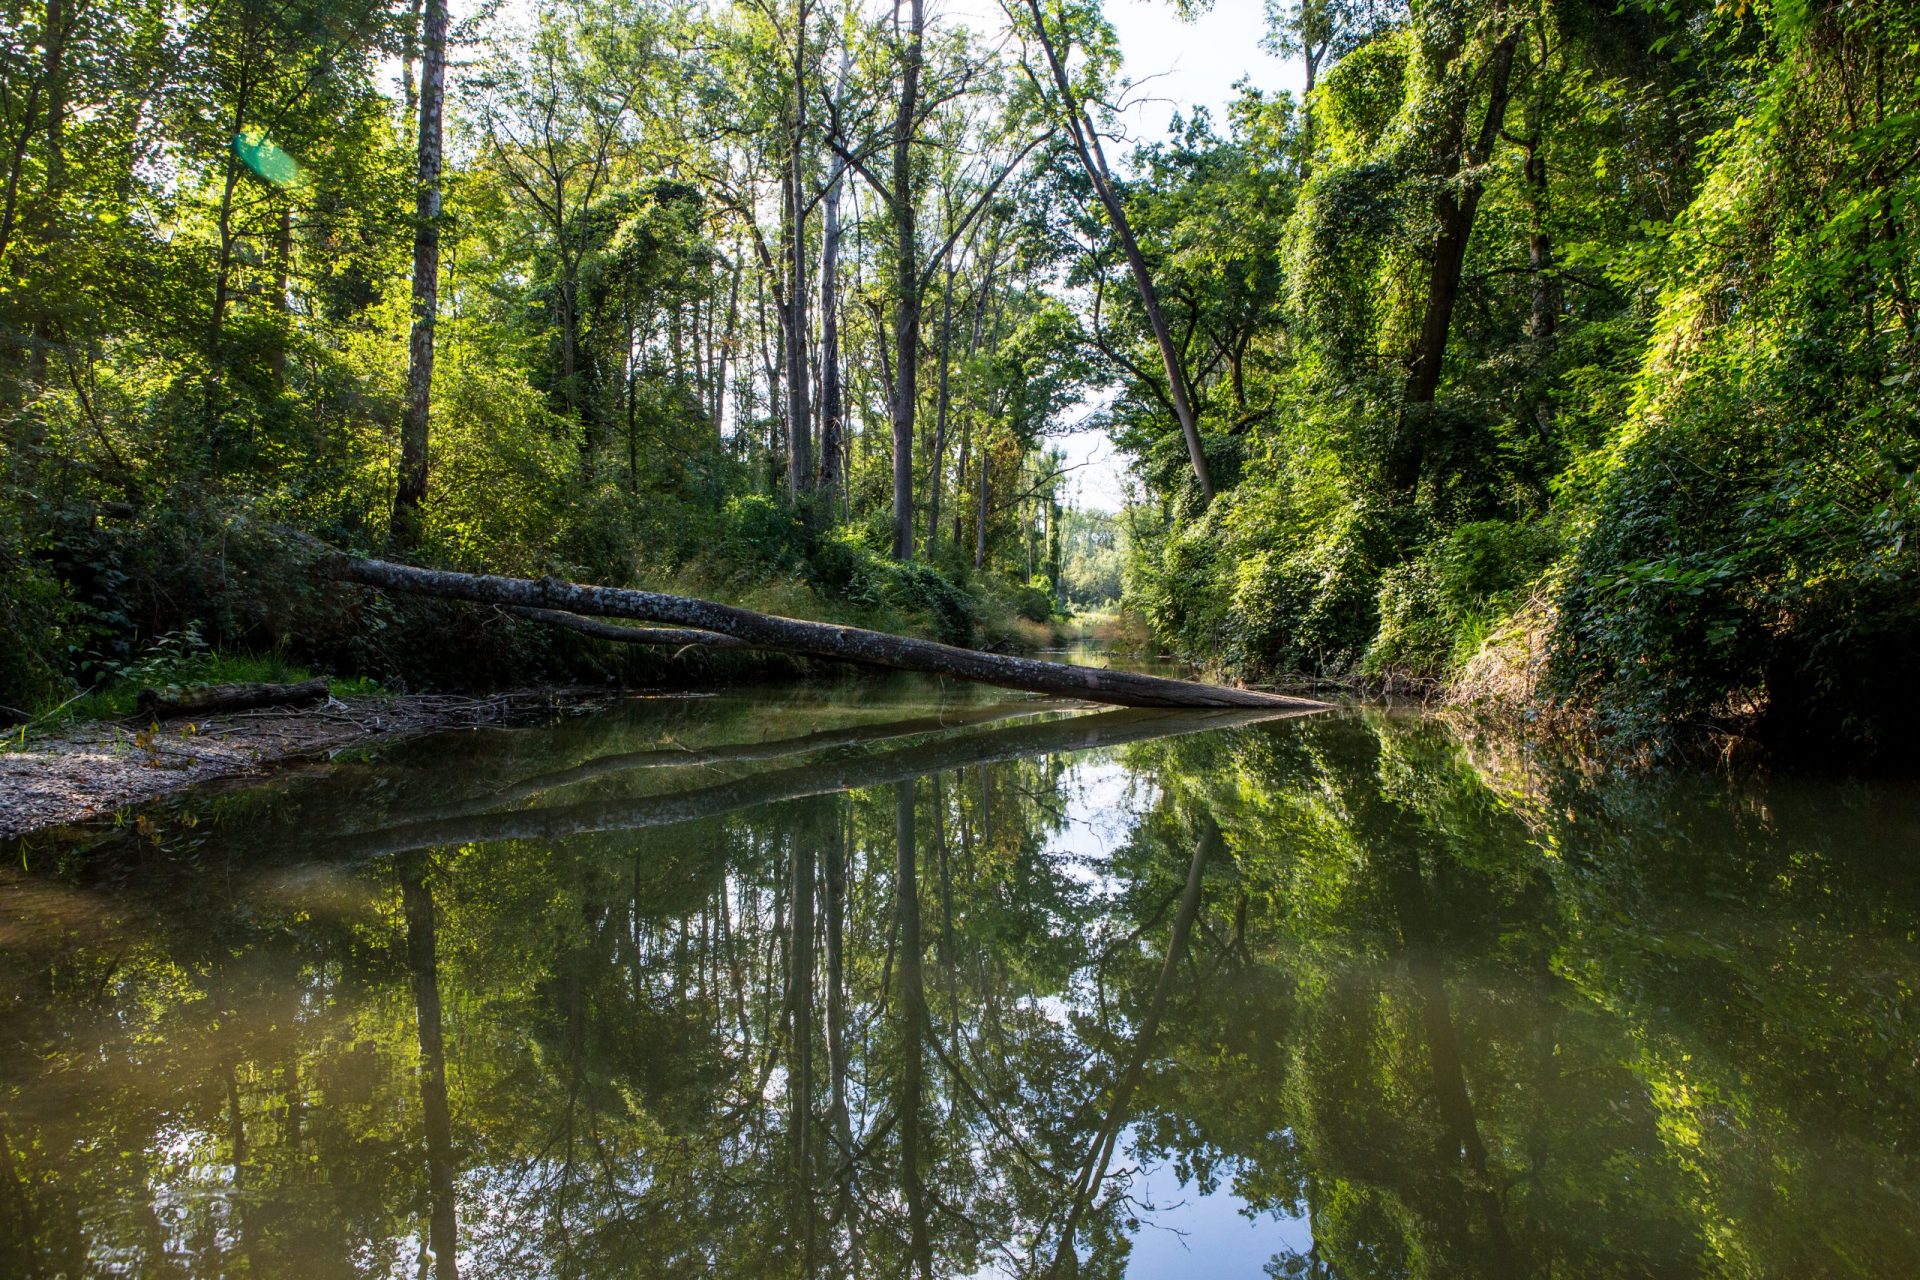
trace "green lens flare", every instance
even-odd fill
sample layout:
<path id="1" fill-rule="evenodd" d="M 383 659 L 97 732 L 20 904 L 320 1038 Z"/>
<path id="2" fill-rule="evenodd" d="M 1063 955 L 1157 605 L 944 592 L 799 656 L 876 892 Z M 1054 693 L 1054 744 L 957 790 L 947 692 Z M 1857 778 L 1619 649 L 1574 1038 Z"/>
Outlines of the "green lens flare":
<path id="1" fill-rule="evenodd" d="M 301 166 L 293 157 L 259 131 L 250 130 L 235 135 L 233 147 L 237 157 L 262 179 L 277 186 L 293 186 L 302 179 Z"/>

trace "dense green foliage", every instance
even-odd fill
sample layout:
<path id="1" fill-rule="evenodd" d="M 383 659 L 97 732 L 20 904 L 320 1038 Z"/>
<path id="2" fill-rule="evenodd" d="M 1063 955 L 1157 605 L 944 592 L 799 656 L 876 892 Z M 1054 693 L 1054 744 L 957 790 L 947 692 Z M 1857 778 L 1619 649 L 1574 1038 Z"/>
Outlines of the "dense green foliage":
<path id="1" fill-rule="evenodd" d="M 211 646 L 412 682 L 582 669 L 610 659 L 503 619 L 379 603 L 308 588 L 275 526 L 443 565 L 681 587 L 746 603 L 995 645 L 1036 640 L 1063 610 L 1125 598 L 1185 655 L 1247 678 L 1298 672 L 1453 683 L 1465 698 L 1599 729 L 1640 750 L 1756 731 L 1809 748 L 1896 749 L 1920 715 L 1905 667 L 1919 638 L 1920 288 L 1920 17 L 1898 0 L 1721 4 L 1700 0 L 1313 0 L 1272 8 L 1273 41 L 1309 68 L 1303 97 L 1245 87 L 1223 122 L 1189 112 L 1163 140 L 1108 159 L 1121 53 L 1096 4 L 1016 4 L 963 22 L 807 0 L 556 0 L 456 28 L 444 167 L 427 182 L 422 10 L 358 0 L 205 0 L 161 12 L 123 0 L 34 0 L 6 17 L 0 223 L 0 703 L 31 711 L 90 685 L 192 624 Z M 1049 439 L 1076 421 L 1106 426 L 1132 458 L 1141 501 L 1115 524 L 1068 509 L 1069 469 Z M 401 498 L 411 440 L 427 461 L 421 506 Z M 439 268 L 409 277 L 431 230 Z"/>
<path id="2" fill-rule="evenodd" d="M 958 33 L 931 34 L 920 61 L 941 96 L 916 119 L 908 187 L 929 230 L 921 435 L 911 491 L 923 565 L 898 565 L 887 555 L 889 364 L 887 216 L 831 147 L 857 144 L 863 173 L 884 167 L 867 137 L 909 50 L 883 28 L 803 4 L 803 67 L 846 65 L 832 97 L 847 126 L 793 125 L 794 70 L 771 71 L 792 30 L 778 7 L 548 3 L 455 29 L 446 136 L 426 502 L 404 530 L 392 516 L 407 397 L 416 141 L 427 68 L 420 3 L 209 1 L 160 10 L 123 0 L 46 0 L 8 11 L 0 59 L 0 702 L 15 718 L 105 684 L 189 627 L 212 652 L 259 654 L 411 684 L 479 683 L 605 669 L 659 673 L 659 658 L 618 654 L 492 615 L 363 598 L 313 583 L 281 529 L 452 567 L 681 588 L 750 604 L 981 644 L 1038 640 L 1054 618 L 1062 481 L 1040 438 L 1083 378 L 1070 313 L 1042 288 L 1048 249 L 1026 231 L 1021 174 L 994 181 L 1020 155 L 1013 122 L 975 111 L 1003 88 L 995 57 Z M 797 240 L 808 292 L 823 287 L 821 195 L 800 225 L 770 205 L 791 159 L 807 183 L 841 188 L 837 359 L 844 385 L 834 487 L 785 484 L 793 442 L 784 261 Z M 799 339 L 824 352 L 819 313 Z"/>
<path id="3" fill-rule="evenodd" d="M 1126 421 L 1161 503 L 1161 523 L 1136 543 L 1132 595 L 1188 651 L 1252 675 L 1292 670 L 1459 679 L 1469 695 L 1572 712 L 1630 744 L 1663 748 L 1717 733 L 1762 730 L 1782 745 L 1873 749 L 1912 741 L 1915 697 L 1898 676 L 1920 650 L 1920 561 L 1911 534 L 1920 511 L 1920 314 L 1913 291 L 1920 236 L 1920 16 L 1906 3 L 1423 3 L 1404 14 L 1325 0 L 1282 16 L 1280 35 L 1297 46 L 1309 28 L 1338 36 L 1303 104 L 1245 95 L 1224 139 L 1196 120 L 1178 142 L 1143 154 L 1136 206 L 1195 334 L 1188 374 L 1240 482 L 1203 512 L 1173 461 L 1178 438 L 1138 377 Z M 1447 237 L 1466 235 L 1452 308 L 1432 345 Z"/>

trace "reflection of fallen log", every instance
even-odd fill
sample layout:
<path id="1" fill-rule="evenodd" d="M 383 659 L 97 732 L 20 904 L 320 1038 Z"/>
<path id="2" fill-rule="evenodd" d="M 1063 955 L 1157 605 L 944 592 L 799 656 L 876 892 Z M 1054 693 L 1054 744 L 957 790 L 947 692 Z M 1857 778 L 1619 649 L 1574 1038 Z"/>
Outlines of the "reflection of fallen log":
<path id="1" fill-rule="evenodd" d="M 274 706 L 288 706 L 321 701 L 329 697 L 329 683 L 324 677 L 296 683 L 238 683 L 203 686 L 170 692 L 146 689 L 139 694 L 136 705 L 141 716 L 163 719 L 192 715 L 209 715 Z"/>
<path id="2" fill-rule="evenodd" d="M 699 748 L 661 747 L 598 756 L 571 767 L 520 780 L 501 789 L 416 811 L 415 820 L 472 814 L 503 808 L 540 794 L 636 770 L 667 767 L 698 767 L 718 764 L 763 762 L 896 738 L 933 733 L 1070 709 L 1072 705 L 1044 698 L 953 709 L 939 714 L 887 722 L 860 724 L 784 738 Z"/>
<path id="3" fill-rule="evenodd" d="M 1029 756 L 1107 748 L 1143 740 L 1247 725 L 1303 713 L 1272 709 L 1242 710 L 1116 710 L 950 738 L 851 759 L 834 759 L 685 791 L 637 798 L 413 822 L 342 839 L 334 848 L 349 857 L 376 857 L 424 847 L 519 839 L 546 839 L 674 825 L 799 798 L 878 786 L 941 771 Z"/>
<path id="4" fill-rule="evenodd" d="M 516 607 L 511 611 L 519 616 L 557 626 L 596 638 L 622 643 L 652 646 L 696 646 L 722 648 L 748 648 L 743 641 L 716 632 L 689 628 L 655 627 L 632 627 L 554 610 Z"/>
<path id="5" fill-rule="evenodd" d="M 550 578 L 531 580 L 418 568 L 374 560 L 332 555 L 326 562 L 331 571 L 349 580 L 385 589 L 527 609 L 619 618 L 718 633 L 747 647 L 870 664 L 1118 705 L 1149 707 L 1247 707 L 1317 709 L 1325 704 L 1263 692 L 994 654 L 858 628 L 772 616 L 700 599 L 638 590 L 573 584 Z"/>

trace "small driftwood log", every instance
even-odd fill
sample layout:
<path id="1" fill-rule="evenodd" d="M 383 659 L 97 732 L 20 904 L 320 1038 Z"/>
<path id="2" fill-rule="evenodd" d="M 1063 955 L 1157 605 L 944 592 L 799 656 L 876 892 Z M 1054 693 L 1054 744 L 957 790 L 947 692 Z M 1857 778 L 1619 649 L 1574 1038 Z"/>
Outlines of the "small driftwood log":
<path id="1" fill-rule="evenodd" d="M 342 578 L 383 589 L 525 609 L 619 618 L 718 633 L 747 647 L 876 665 L 1109 704 L 1140 707 L 1322 709 L 1327 704 L 1270 693 L 995 654 L 859 628 L 768 615 L 697 598 L 631 589 L 574 584 L 551 578 L 532 580 L 427 569 L 341 555 L 329 559 L 328 568 Z"/>
<path id="2" fill-rule="evenodd" d="M 145 717 L 164 719 L 193 715 L 207 715 L 272 706 L 289 706 L 321 701 L 329 696 L 329 684 L 324 677 L 288 684 L 260 683 L 237 683 L 195 687 L 171 693 L 153 689 L 142 690 L 137 699 L 138 712 Z"/>

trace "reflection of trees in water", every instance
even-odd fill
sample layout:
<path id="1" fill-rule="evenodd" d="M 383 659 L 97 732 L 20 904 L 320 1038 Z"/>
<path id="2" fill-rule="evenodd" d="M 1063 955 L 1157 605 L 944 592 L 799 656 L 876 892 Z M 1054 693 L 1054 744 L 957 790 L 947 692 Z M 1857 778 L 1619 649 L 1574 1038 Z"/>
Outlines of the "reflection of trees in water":
<path id="1" fill-rule="evenodd" d="M 685 799 L 560 798 L 569 835 L 406 851 L 294 894 L 219 876 L 220 836 L 176 851 L 103 898 L 82 872 L 35 881 L 64 910 L 109 913 L 8 955 L 4 1034 L 36 1055 L 5 1055 L 0 1220 L 7 1274 L 53 1274 L 110 1252 L 132 1270 L 340 1275 L 432 1268 L 486 1275 L 1031 1275 L 1120 1275 L 1139 1203 L 1133 1156 L 1171 1162 L 1203 1190 L 1228 1182 L 1251 1207 L 1308 1219 L 1312 1249 L 1274 1258 L 1275 1275 L 1622 1275 L 1828 1269 L 1841 1251 L 1881 1272 L 1915 1260 L 1913 1155 L 1889 1136 L 1920 1131 L 1913 1087 L 1913 873 L 1862 867 L 1875 830 L 1836 828 L 1825 808 L 1739 809 L 1669 786 L 1568 787 L 1519 821 L 1430 726 L 1328 720 L 1145 741 L 1128 713 L 1075 726 L 1004 729 L 773 771 L 782 802 L 739 808 L 743 784 L 719 784 L 717 813 L 621 829 L 598 818 L 665 815 Z M 1062 757 L 1009 754 L 1008 741 L 1077 746 L 1098 722 L 1148 787 L 1133 832 L 1096 883 L 1045 851 L 1064 814 Z"/>
<path id="2" fill-rule="evenodd" d="M 426 880 L 426 857 L 414 851 L 400 856 L 398 867 L 406 929 L 406 956 L 415 1009 L 419 1054 L 420 1106 L 426 1153 L 429 1228 L 427 1242 L 435 1280 L 458 1280 L 454 1155 L 447 1088 L 434 900 Z"/>

